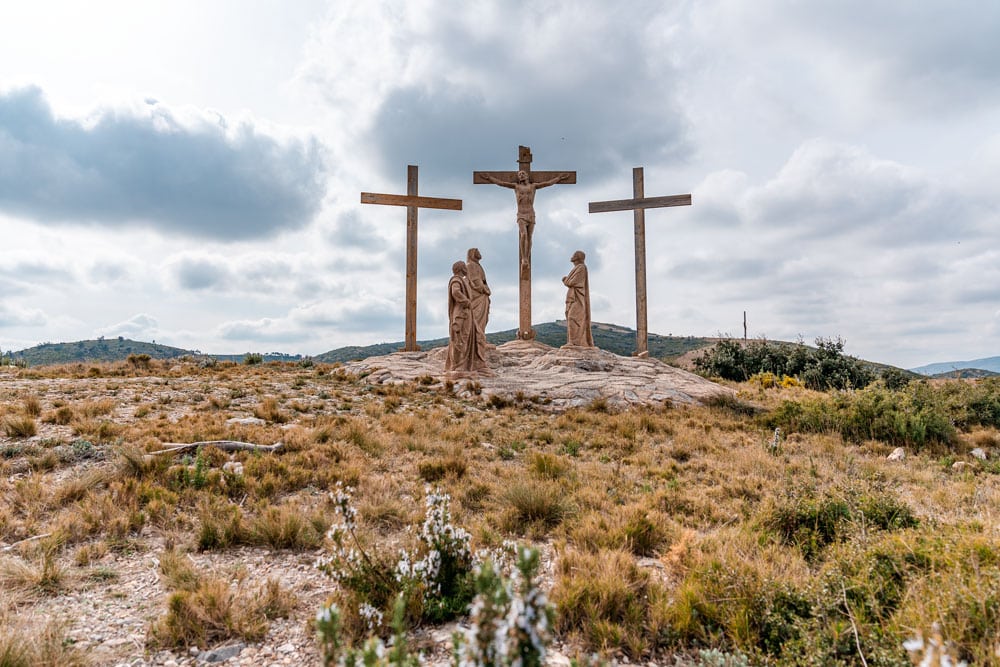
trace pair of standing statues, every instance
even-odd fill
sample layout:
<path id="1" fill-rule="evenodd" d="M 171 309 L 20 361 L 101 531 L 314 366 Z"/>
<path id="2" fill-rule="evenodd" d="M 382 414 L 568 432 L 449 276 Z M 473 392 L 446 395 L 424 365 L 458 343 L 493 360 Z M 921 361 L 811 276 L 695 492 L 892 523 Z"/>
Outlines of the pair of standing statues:
<path id="1" fill-rule="evenodd" d="M 491 346 L 486 340 L 485 330 L 488 319 L 491 293 L 480 261 L 482 257 L 478 248 L 469 248 L 466 261 L 455 262 L 452 267 L 453 275 L 448 282 L 449 342 L 445 370 L 453 374 L 489 372 L 485 354 Z M 567 288 L 565 313 L 567 326 L 567 346 L 594 347 L 592 335 L 588 276 L 584 252 L 577 250 L 572 257 L 573 269 L 561 280 Z"/>

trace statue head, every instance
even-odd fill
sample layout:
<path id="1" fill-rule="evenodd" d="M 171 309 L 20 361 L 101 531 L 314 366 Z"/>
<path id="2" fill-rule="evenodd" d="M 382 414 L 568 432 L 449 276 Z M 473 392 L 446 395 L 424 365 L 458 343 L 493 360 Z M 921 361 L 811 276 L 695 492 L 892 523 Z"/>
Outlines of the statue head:
<path id="1" fill-rule="evenodd" d="M 582 263 L 585 259 L 585 254 L 582 250 L 578 250 L 573 253 L 570 261 L 574 264 Z"/>
<path id="2" fill-rule="evenodd" d="M 518 182 L 525 183 L 529 181 L 527 172 L 523 170 L 519 170 L 517 174 L 517 178 Z"/>
<path id="3" fill-rule="evenodd" d="M 465 262 L 462 261 L 458 261 L 453 264 L 452 269 L 454 275 L 458 276 L 465 275 L 467 270 Z"/>
<path id="4" fill-rule="evenodd" d="M 467 253 L 467 261 L 478 261 L 482 259 L 482 256 L 478 248 L 470 248 Z"/>

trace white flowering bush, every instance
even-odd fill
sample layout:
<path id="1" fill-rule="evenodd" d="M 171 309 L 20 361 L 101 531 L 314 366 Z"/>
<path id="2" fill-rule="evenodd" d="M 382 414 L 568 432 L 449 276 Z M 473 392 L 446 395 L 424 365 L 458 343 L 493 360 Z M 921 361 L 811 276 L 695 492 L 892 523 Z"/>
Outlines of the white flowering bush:
<path id="1" fill-rule="evenodd" d="M 406 615 L 410 620 L 445 621 L 465 613 L 473 594 L 473 567 L 477 559 L 470 547 L 471 536 L 451 523 L 450 496 L 428 487 L 426 491 L 426 514 L 419 533 L 419 545 L 413 554 L 403 549 L 396 558 L 366 546 L 359 535 L 352 499 L 353 489 L 339 484 L 330 495 L 337 518 L 327 535 L 330 545 L 329 553 L 319 558 L 316 565 L 339 584 L 335 596 L 340 605 L 342 628 L 348 636 L 385 632 L 384 620 L 394 601 L 401 594 L 405 601 Z"/>
<path id="2" fill-rule="evenodd" d="M 949 642 L 944 641 L 940 624 L 936 622 L 932 624 L 930 636 L 926 641 L 921 633 L 903 643 L 903 647 L 908 653 L 913 664 L 919 667 L 966 667 L 967 663 L 959 660 L 953 655 L 954 650 Z"/>
<path id="3" fill-rule="evenodd" d="M 401 588 L 394 576 L 392 560 L 365 546 L 357 533 L 356 510 L 351 503 L 353 490 L 339 483 L 330 495 L 337 518 L 326 535 L 331 547 L 329 554 L 317 559 L 316 566 L 338 583 L 338 598 L 343 608 L 352 608 L 350 634 L 357 634 L 361 632 L 378 633 L 384 629 L 383 617 Z M 341 623 L 348 619 L 338 616 L 338 633 Z"/>
<path id="4" fill-rule="evenodd" d="M 382 639 L 374 635 L 369 636 L 361 648 L 354 648 L 345 644 L 342 638 L 341 611 L 336 604 L 323 605 L 317 614 L 315 624 L 322 651 L 324 667 L 387 667 L 391 665 L 398 667 L 415 667 L 422 664 L 421 656 L 410 653 L 406 641 L 404 620 L 406 604 L 401 595 L 396 601 L 394 609 L 392 626 L 394 631 L 392 646 L 387 648 Z"/>
<path id="5" fill-rule="evenodd" d="M 552 636 L 553 610 L 538 584 L 539 552 L 525 547 L 518 552 L 517 568 L 510 579 L 496 572 L 491 562 L 478 566 L 475 579 L 476 595 L 470 609 L 470 627 L 463 633 L 455 633 L 455 663 L 461 667 L 491 667 L 495 666 L 538 667 L 544 664 L 546 650 Z"/>
<path id="6" fill-rule="evenodd" d="M 425 519 L 420 530 L 421 554 L 409 554 L 406 550 L 401 551 L 396 570 L 396 580 L 405 587 L 417 586 L 422 592 L 423 617 L 433 622 L 445 621 L 464 613 L 473 594 L 472 575 L 474 560 L 470 546 L 471 536 L 463 529 L 452 525 L 450 513 L 450 496 L 427 487 L 425 500 L 426 510 Z"/>

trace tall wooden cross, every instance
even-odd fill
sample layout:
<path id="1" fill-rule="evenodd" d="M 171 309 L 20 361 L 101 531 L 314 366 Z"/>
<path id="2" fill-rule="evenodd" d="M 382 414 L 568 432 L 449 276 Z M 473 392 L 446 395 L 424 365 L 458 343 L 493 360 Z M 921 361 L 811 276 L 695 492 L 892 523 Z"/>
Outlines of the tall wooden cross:
<path id="1" fill-rule="evenodd" d="M 473 176 L 473 184 L 492 184 L 514 189 L 517 203 L 517 221 L 519 229 L 519 323 L 517 338 L 523 340 L 532 340 L 535 336 L 531 320 L 531 240 L 535 222 L 534 197 L 537 189 L 559 183 L 576 184 L 576 171 L 531 171 L 532 154 L 529 147 L 519 145 L 518 171 L 474 171 Z"/>
<path id="2" fill-rule="evenodd" d="M 417 261 L 417 230 L 418 208 L 425 208 L 456 210 L 462 210 L 462 200 L 418 196 L 418 167 L 410 164 L 407 168 L 407 195 L 397 195 L 361 192 L 361 204 L 375 204 L 399 206 L 405 206 L 407 210 L 406 261 L 405 339 L 403 351 L 417 351 L 421 349 L 416 342 Z"/>
<path id="3" fill-rule="evenodd" d="M 692 199 L 690 194 L 644 198 L 644 180 L 642 167 L 634 167 L 633 172 L 633 199 L 596 202 L 589 203 L 589 213 L 632 210 L 634 214 L 634 236 L 635 258 L 637 331 L 635 356 L 648 357 L 648 336 L 647 313 L 645 237 L 645 224 L 644 209 L 651 208 L 681 206 L 691 205 Z"/>

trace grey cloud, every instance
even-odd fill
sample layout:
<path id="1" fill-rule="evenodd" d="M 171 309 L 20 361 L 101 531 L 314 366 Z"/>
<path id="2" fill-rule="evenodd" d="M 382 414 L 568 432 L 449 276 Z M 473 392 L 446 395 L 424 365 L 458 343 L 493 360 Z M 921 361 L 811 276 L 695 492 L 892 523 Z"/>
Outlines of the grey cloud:
<path id="1" fill-rule="evenodd" d="M 14 327 L 18 326 L 33 327 L 45 326 L 48 322 L 48 317 L 40 310 L 32 308 L 26 308 L 13 304 L 0 302 L 0 327 Z"/>
<path id="2" fill-rule="evenodd" d="M 106 284 L 114 283 L 128 278 L 131 274 L 130 268 L 126 264 L 108 260 L 100 260 L 91 265 L 87 272 L 88 277 L 94 282 Z"/>
<path id="3" fill-rule="evenodd" d="M 169 268 L 180 287 L 191 290 L 219 289 L 227 286 L 232 277 L 228 266 L 224 259 L 205 257 L 189 256 L 180 258 Z"/>
<path id="4" fill-rule="evenodd" d="M 530 145 L 536 158 L 532 168 L 578 170 L 581 182 L 593 182 L 625 164 L 680 159 L 688 154 L 687 122 L 674 97 L 679 78 L 663 57 L 651 60 L 646 52 L 649 24 L 663 11 L 655 2 L 644 5 L 631 5 L 627 13 L 611 6 L 590 5 L 585 23 L 575 5 L 552 5 L 538 11 L 551 15 L 540 18 L 535 11 L 504 11 L 509 24 L 502 30 L 472 30 L 462 22 L 470 18 L 452 19 L 443 11 L 438 24 L 423 33 L 406 36 L 416 42 L 414 49 L 435 64 L 437 73 L 461 69 L 461 76 L 434 77 L 419 84 L 402 84 L 386 93 L 369 131 L 369 142 L 376 146 L 385 175 L 394 175 L 404 164 L 419 164 L 441 172 L 463 185 L 470 181 L 472 170 L 507 170 L 516 168 L 518 144 Z M 540 35 L 538 31 L 561 22 L 568 25 L 563 32 Z M 541 37 L 550 41 L 543 47 L 529 41 Z"/>
<path id="5" fill-rule="evenodd" d="M 52 283 L 67 282 L 73 280 L 73 275 L 71 271 L 65 268 L 40 259 L 16 259 L 7 263 L 0 264 L 0 277 L 5 277 L 15 282 L 19 282 L 29 286 L 41 283 Z"/>
<path id="6" fill-rule="evenodd" d="M 38 87 L 0 93 L 0 210 L 46 223 L 92 223 L 118 226 L 146 224 L 163 232 L 226 240 L 262 237 L 306 225 L 318 211 L 324 194 L 323 150 L 316 140 L 280 142 L 246 121 L 231 129 L 224 118 L 185 124 L 171 110 L 154 104 L 143 114 L 104 110 L 88 123 L 56 118 Z"/>
<path id="7" fill-rule="evenodd" d="M 276 342 L 280 343 L 299 342 L 310 338 L 310 332 L 288 328 L 281 319 L 264 318 L 257 320 L 245 320 L 228 322 L 218 326 L 217 333 L 222 339 L 229 340 L 266 342 L 271 343 Z"/>
<path id="8" fill-rule="evenodd" d="M 458 260 L 465 261 L 469 247 L 478 247 L 483 255 L 482 263 L 487 272 L 490 283 L 494 285 L 516 284 L 518 261 L 518 233 L 514 215 L 514 204 L 512 200 L 506 213 L 510 220 L 506 229 L 480 228 L 473 226 L 456 227 L 445 233 L 435 230 L 427 232 L 424 237 L 434 236 L 418 246 L 420 277 L 446 282 L 451 275 L 451 265 Z M 532 268 L 533 280 L 557 279 L 566 274 L 572 266 L 569 259 L 575 250 L 582 249 L 587 255 L 587 263 L 591 270 L 597 270 L 602 266 L 600 250 L 601 235 L 581 227 L 579 219 L 571 214 L 558 212 L 544 218 L 539 216 L 533 235 L 532 252 Z"/>
<path id="9" fill-rule="evenodd" d="M 326 231 L 327 241 L 336 248 L 345 249 L 356 249 L 369 252 L 378 252 L 384 250 L 387 244 L 384 238 L 378 234 L 376 226 L 367 220 L 363 219 L 357 210 L 350 210 L 339 215 L 333 227 Z M 399 224 L 402 228 L 403 221 Z"/>
<path id="10" fill-rule="evenodd" d="M 861 0 L 851 0 L 847 2 L 776 3 L 768 14 L 781 14 L 779 21 L 790 21 L 795 27 L 830 45 L 854 62 L 863 62 L 867 71 L 879 71 L 874 92 L 893 102 L 904 101 L 922 106 L 925 110 L 959 112 L 996 98 L 1000 76 L 1000 51 L 996 47 L 997 36 L 1000 32 L 1000 5 L 969 0 L 960 0 L 946 4 L 902 2 L 868 3 Z"/>
<path id="11" fill-rule="evenodd" d="M 308 306 L 293 312 L 290 319 L 298 325 L 309 328 L 318 327 L 334 328 L 338 331 L 351 333 L 374 332 L 388 329 L 398 324 L 401 331 L 404 315 L 400 304 L 387 301 L 371 299 L 361 304 L 354 302 L 346 304 Z"/>

